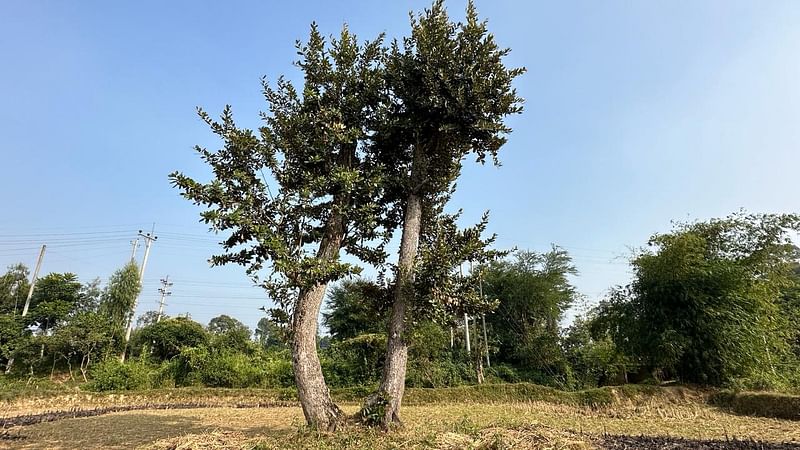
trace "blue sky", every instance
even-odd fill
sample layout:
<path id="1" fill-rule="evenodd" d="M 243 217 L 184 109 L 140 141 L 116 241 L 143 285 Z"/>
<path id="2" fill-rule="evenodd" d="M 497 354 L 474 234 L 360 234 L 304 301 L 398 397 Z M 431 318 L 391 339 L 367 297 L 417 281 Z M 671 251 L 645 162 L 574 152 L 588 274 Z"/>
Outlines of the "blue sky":
<path id="1" fill-rule="evenodd" d="M 752 212 L 800 212 L 796 173 L 800 163 L 800 3 L 792 1 L 618 1 L 522 2 L 477 0 L 478 8 L 501 44 L 513 48 L 507 63 L 529 69 L 515 86 L 526 100 L 525 113 L 509 120 L 514 132 L 502 153 L 502 168 L 467 166 L 452 204 L 465 210 L 464 222 L 474 221 L 488 208 L 501 246 L 546 250 L 552 242 L 563 246 L 573 255 L 580 274 L 574 281 L 591 304 L 611 286 L 629 280 L 625 256 L 654 232 L 669 230 L 671 220 L 717 218 L 743 207 Z M 158 279 L 168 274 L 175 281 L 166 311 L 171 314 L 186 313 L 202 323 L 223 312 L 254 326 L 265 299 L 261 291 L 250 287 L 241 267 L 209 268 L 206 261 L 216 241 L 198 221 L 197 210 L 168 185 L 167 174 L 176 169 L 201 177 L 207 172 L 192 150 L 195 143 L 213 148 L 217 142 L 195 114 L 196 105 L 215 113 L 230 103 L 241 126 L 258 127 L 261 76 L 296 78 L 294 40 L 306 38 L 309 22 L 316 21 L 325 33 L 336 33 L 344 22 L 364 40 L 384 31 L 391 39 L 408 33 L 408 12 L 428 6 L 425 1 L 249 2 L 83 2 L 7 1 L 0 6 L 0 187 L 4 193 L 0 225 L 0 265 L 34 263 L 40 243 L 49 244 L 42 273 L 72 271 L 85 280 L 107 276 L 127 260 L 136 231 L 154 226 L 159 237 L 151 253 L 140 312 L 156 308 Z M 448 1 L 452 16 L 461 18 L 465 1 Z"/>

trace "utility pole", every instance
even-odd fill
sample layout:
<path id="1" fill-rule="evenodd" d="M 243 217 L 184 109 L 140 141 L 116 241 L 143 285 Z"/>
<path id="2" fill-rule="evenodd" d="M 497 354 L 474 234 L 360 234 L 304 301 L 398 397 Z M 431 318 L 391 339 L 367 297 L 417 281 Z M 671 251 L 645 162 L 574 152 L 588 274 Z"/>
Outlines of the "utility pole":
<path id="1" fill-rule="evenodd" d="M 135 261 L 136 254 L 138 247 L 139 242 L 138 238 L 136 239 L 131 241 L 132 247 L 131 262 Z"/>
<path id="2" fill-rule="evenodd" d="M 464 313 L 464 326 L 465 334 L 466 350 L 469 355 L 471 352 L 470 334 L 469 327 L 469 319 L 466 313 Z"/>
<path id="3" fill-rule="evenodd" d="M 31 281 L 29 290 L 24 306 L 21 316 L 24 317 L 27 315 L 29 308 L 30 302 L 38 276 L 46 249 L 46 245 L 43 244 L 41 249 L 33 275 Z M 5 371 L 6 374 L 10 373 L 14 360 L 13 356 L 8 359 Z"/>
<path id="4" fill-rule="evenodd" d="M 37 279 L 38 275 L 43 259 L 46 249 L 46 245 L 42 245 L 42 246 L 37 262 L 32 278 L 31 283 L 24 307 L 22 313 L 23 317 L 27 315 L 29 308 L 29 306 Z"/>
<path id="5" fill-rule="evenodd" d="M 454 346 L 454 332 L 452 324 L 450 327 L 450 348 L 452 349 Z"/>
<path id="6" fill-rule="evenodd" d="M 471 352 L 471 348 L 469 328 L 469 319 L 465 311 L 464 316 L 464 324 L 465 340 L 466 350 L 469 355 Z M 463 280 L 463 267 L 462 263 L 459 263 L 459 275 Z"/>
<path id="7" fill-rule="evenodd" d="M 173 293 L 167 289 L 174 284 L 169 281 L 169 274 L 166 277 L 160 280 L 162 285 L 163 286 L 157 290 L 161 293 L 161 297 L 159 303 L 159 309 L 158 313 L 157 322 L 160 322 L 160 320 L 163 315 L 163 311 L 165 304 L 165 300 L 166 296 L 168 296 Z"/>
<path id="8" fill-rule="evenodd" d="M 158 238 L 154 234 L 154 225 L 152 231 L 145 234 L 140 229 L 137 235 L 145 239 L 145 251 L 142 265 L 140 269 L 139 284 L 141 288 L 143 280 L 143 278 L 149 255 L 152 244 Z M 122 354 L 120 360 L 124 363 L 128 343 L 132 332 L 134 317 L 139 298 L 137 297 L 137 298 L 133 305 L 130 313 L 125 336 L 125 349 Z M 141 296 L 141 289 L 140 290 L 139 297 Z"/>
<path id="9" fill-rule="evenodd" d="M 491 367 L 490 362 L 487 333 L 486 327 L 485 314 L 482 314 L 482 321 L 484 340 L 484 347 L 487 366 L 487 367 Z"/>
<path id="10" fill-rule="evenodd" d="M 482 319 L 483 335 L 484 347 L 487 367 L 491 367 L 489 354 L 488 343 L 487 331 L 485 317 L 485 313 L 483 313 L 481 319 Z M 482 288 L 482 278 L 479 273 L 478 281 L 479 283 L 479 294 L 482 301 L 484 298 Z"/>

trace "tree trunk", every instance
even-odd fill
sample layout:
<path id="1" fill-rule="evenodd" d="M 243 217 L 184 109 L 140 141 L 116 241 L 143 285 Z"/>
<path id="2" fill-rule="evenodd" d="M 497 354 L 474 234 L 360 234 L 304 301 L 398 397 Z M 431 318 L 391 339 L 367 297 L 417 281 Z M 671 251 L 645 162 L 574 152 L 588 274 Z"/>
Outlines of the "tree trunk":
<path id="1" fill-rule="evenodd" d="M 408 197 L 404 213 L 403 229 L 400 247 L 397 278 L 389 326 L 387 352 L 382 379 L 378 392 L 366 400 L 362 414 L 367 411 L 376 412 L 383 402 L 380 423 L 386 429 L 392 424 L 401 424 L 400 411 L 404 391 L 408 353 L 408 343 L 406 333 L 406 310 L 414 295 L 414 265 L 417 254 L 422 222 L 422 199 L 419 195 L 412 193 Z"/>
<path id="2" fill-rule="evenodd" d="M 308 425 L 317 429 L 327 431 L 335 430 L 342 415 L 341 411 L 332 401 L 323 374 L 317 350 L 317 339 L 318 317 L 327 286 L 325 282 L 316 284 L 309 288 L 301 291 L 294 309 L 292 331 L 292 358 L 295 380 L 298 391 L 298 396 Z M 341 214 L 334 211 L 329 218 L 317 255 L 321 260 L 332 261 L 337 260 L 344 235 L 344 227 Z"/>

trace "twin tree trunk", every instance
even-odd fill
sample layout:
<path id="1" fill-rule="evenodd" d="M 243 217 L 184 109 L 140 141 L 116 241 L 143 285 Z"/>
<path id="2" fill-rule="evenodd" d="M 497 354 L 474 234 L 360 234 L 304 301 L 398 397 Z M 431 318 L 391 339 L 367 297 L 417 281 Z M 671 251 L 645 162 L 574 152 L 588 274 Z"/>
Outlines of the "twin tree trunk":
<path id="1" fill-rule="evenodd" d="M 382 379 L 377 396 L 374 396 L 367 400 L 365 407 L 372 409 L 381 398 L 387 400 L 382 419 L 382 426 L 386 428 L 391 424 L 401 424 L 400 411 L 404 391 L 408 353 L 408 344 L 406 330 L 406 312 L 409 302 L 413 300 L 414 295 L 414 265 L 417 254 L 421 230 L 422 210 L 422 199 L 419 195 L 411 193 L 408 198 L 404 214 L 403 231 L 401 241 L 398 265 L 397 279 L 390 319 L 388 336 L 387 353 Z"/>
<path id="2" fill-rule="evenodd" d="M 300 292 L 294 310 L 292 332 L 292 359 L 298 395 L 306 421 L 311 426 L 320 430 L 329 431 L 335 430 L 342 415 L 342 411 L 338 407 L 331 399 L 329 390 L 325 382 L 317 350 L 317 339 L 318 317 L 327 286 L 327 282 L 322 282 Z M 329 219 L 317 255 L 321 261 L 335 261 L 338 257 L 344 234 L 344 226 L 341 214 L 333 211 Z"/>

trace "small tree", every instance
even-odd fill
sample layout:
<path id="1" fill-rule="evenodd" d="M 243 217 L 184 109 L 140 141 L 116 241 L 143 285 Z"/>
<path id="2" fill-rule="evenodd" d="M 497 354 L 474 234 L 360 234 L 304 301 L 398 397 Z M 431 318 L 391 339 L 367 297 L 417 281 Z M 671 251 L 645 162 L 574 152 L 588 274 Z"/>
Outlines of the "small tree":
<path id="1" fill-rule="evenodd" d="M 262 317 L 258 323 L 254 333 L 259 344 L 264 350 L 277 349 L 285 349 L 287 341 L 286 330 L 267 317 Z"/>
<path id="2" fill-rule="evenodd" d="M 363 279 L 346 280 L 333 287 L 328 297 L 327 307 L 328 311 L 323 314 L 323 323 L 327 327 L 332 340 L 339 341 L 352 338 L 367 333 L 382 333 L 385 329 L 388 306 L 391 301 L 388 289 L 380 284 Z"/>
<path id="3" fill-rule="evenodd" d="M 248 327 L 238 320 L 226 315 L 221 315 L 211 319 L 207 328 L 212 335 L 215 346 L 222 349 L 229 349 L 237 351 L 248 351 L 251 347 L 251 332 Z"/>
<path id="4" fill-rule="evenodd" d="M 0 277 L 0 314 L 17 315 L 21 313 L 29 287 L 28 279 L 29 273 L 27 267 L 22 264 L 9 266 L 7 272 Z"/>
<path id="5" fill-rule="evenodd" d="M 128 320 L 131 316 L 133 306 L 141 290 L 139 279 L 139 269 L 136 263 L 131 261 L 113 274 L 110 278 L 107 286 L 101 297 L 98 309 L 100 313 L 108 318 L 114 327 L 124 328 Z"/>
<path id="6" fill-rule="evenodd" d="M 183 348 L 200 346 L 208 343 L 209 337 L 202 325 L 187 318 L 177 317 L 163 320 L 157 323 L 142 328 L 136 335 L 134 341 L 137 347 L 142 346 L 149 347 L 154 357 L 160 360 L 167 360 L 178 355 Z"/>
<path id="7" fill-rule="evenodd" d="M 577 272 L 567 252 L 555 246 L 551 251 L 543 253 L 528 251 L 516 251 L 513 258 L 495 262 L 485 267 L 483 283 L 484 293 L 490 298 L 498 299 L 499 303 L 495 312 L 487 317 L 488 324 L 499 343 L 498 362 L 506 362 L 540 373 L 551 382 L 556 382 L 562 385 L 565 380 L 565 369 L 563 353 L 560 347 L 560 323 L 567 309 L 573 305 L 578 295 L 569 278 Z"/>
<path id="8" fill-rule="evenodd" d="M 77 364 L 84 381 L 88 381 L 87 374 L 91 364 L 101 359 L 105 355 L 116 350 L 115 346 L 120 343 L 114 339 L 114 328 L 107 318 L 95 312 L 80 312 L 69 320 L 67 324 L 56 331 L 52 340 L 53 352 L 66 362 L 71 377 L 73 377 L 73 364 Z"/>

